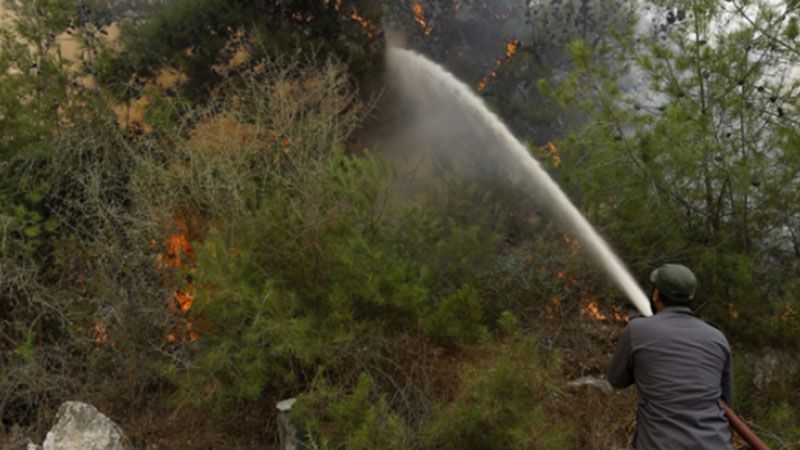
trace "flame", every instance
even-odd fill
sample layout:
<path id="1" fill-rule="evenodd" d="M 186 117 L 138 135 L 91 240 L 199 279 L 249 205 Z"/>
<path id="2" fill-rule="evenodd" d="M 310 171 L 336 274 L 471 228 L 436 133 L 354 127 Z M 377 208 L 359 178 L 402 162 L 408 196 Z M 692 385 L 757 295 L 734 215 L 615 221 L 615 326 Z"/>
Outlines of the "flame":
<path id="1" fill-rule="evenodd" d="M 596 321 L 611 321 L 621 323 L 628 323 L 630 319 L 629 315 L 621 310 L 620 306 L 614 306 L 613 310 L 610 314 L 606 314 L 601 311 L 597 299 L 587 299 L 584 303 L 580 310 L 580 315 Z"/>
<path id="2" fill-rule="evenodd" d="M 170 343 L 175 343 L 180 341 L 185 342 L 195 342 L 200 338 L 199 334 L 193 327 L 193 322 L 190 320 L 185 318 L 181 320 L 183 326 L 182 329 L 174 329 L 166 334 L 166 341 Z"/>
<path id="3" fill-rule="evenodd" d="M 173 298 L 177 304 L 181 312 L 185 313 L 190 310 L 193 302 L 193 295 L 189 292 L 181 290 L 176 290 L 173 294 Z"/>
<path id="4" fill-rule="evenodd" d="M 553 142 L 549 142 L 541 147 L 547 154 L 549 158 L 553 161 L 553 165 L 556 167 L 560 166 L 561 162 L 560 155 L 554 143 Z"/>
<path id="5" fill-rule="evenodd" d="M 428 24 L 426 19 L 424 10 L 419 1 L 415 0 L 412 4 L 412 9 L 415 15 L 415 22 L 420 25 L 423 29 L 426 36 L 431 34 L 433 30 Z"/>
<path id="6" fill-rule="evenodd" d="M 540 314 L 540 316 L 548 320 L 553 319 L 556 311 L 560 310 L 561 301 L 557 296 L 553 296 L 550 300 L 545 306 Z"/>
<path id="7" fill-rule="evenodd" d="M 350 18 L 354 21 L 358 23 L 364 30 L 367 35 L 371 38 L 377 34 L 378 28 L 373 22 L 367 19 L 360 15 L 356 11 L 352 11 Z"/>
<path id="8" fill-rule="evenodd" d="M 581 308 L 580 312 L 582 316 L 587 317 L 594 320 L 601 321 L 605 321 L 608 319 L 606 315 L 602 313 L 599 309 L 597 301 L 593 299 L 587 301 L 585 305 Z"/>
<path id="9" fill-rule="evenodd" d="M 173 230 L 164 243 L 164 253 L 156 256 L 160 268 L 165 269 L 170 267 L 175 268 L 181 268 L 193 265 L 195 256 L 189 237 L 188 223 L 182 219 L 176 219 L 173 225 Z M 190 312 L 194 300 L 192 284 L 189 280 L 185 289 L 175 289 L 169 302 L 169 308 L 177 315 L 184 315 Z M 170 343 L 181 341 L 193 342 L 199 338 L 199 334 L 193 328 L 193 324 L 191 319 L 184 317 L 180 319 L 183 325 L 180 329 L 171 329 L 166 336 L 166 340 Z M 156 246 L 154 239 L 150 246 Z"/>
<path id="10" fill-rule="evenodd" d="M 735 308 L 732 303 L 727 303 L 728 308 L 728 312 L 729 316 L 733 319 L 738 319 L 739 315 L 739 313 Z"/>
<path id="11" fill-rule="evenodd" d="M 488 85 L 489 79 L 495 79 L 499 70 L 504 63 L 511 61 L 521 46 L 521 42 L 518 40 L 511 40 L 506 43 L 505 50 L 506 58 L 497 58 L 489 75 L 484 76 L 478 83 L 477 88 L 479 92 L 484 90 Z"/>
<path id="12" fill-rule="evenodd" d="M 95 322 L 94 329 L 93 341 L 99 343 L 105 343 L 109 341 L 109 337 L 107 328 L 99 322 Z"/>
<path id="13" fill-rule="evenodd" d="M 506 45 L 506 54 L 508 59 L 511 59 L 515 55 L 519 48 L 521 44 L 520 41 L 516 40 L 514 41 L 509 41 Z"/>
<path id="14" fill-rule="evenodd" d="M 491 78 L 493 79 L 497 77 L 497 73 L 499 69 L 502 65 L 503 64 L 503 60 L 499 58 L 498 58 L 495 63 L 494 67 L 491 73 Z"/>
<path id="15" fill-rule="evenodd" d="M 182 268 L 186 263 L 194 260 L 194 252 L 188 237 L 188 228 L 185 220 L 177 219 L 173 226 L 174 232 L 170 234 L 165 243 L 165 253 L 156 256 L 157 260 L 161 268 L 169 267 Z"/>
<path id="16" fill-rule="evenodd" d="M 489 79 L 493 79 L 496 78 L 498 70 L 503 63 L 502 59 L 498 58 L 495 62 L 495 64 L 490 74 L 491 75 L 484 76 L 482 80 L 478 84 L 478 91 L 482 91 L 487 87 Z"/>
<path id="17" fill-rule="evenodd" d="M 628 314 L 624 313 L 620 310 L 619 306 L 614 306 L 614 310 L 611 317 L 614 321 L 627 324 L 630 320 L 630 318 Z"/>
<path id="18" fill-rule="evenodd" d="M 191 322 L 187 320 L 186 319 L 185 324 L 187 331 L 186 337 L 189 342 L 194 342 L 198 340 L 199 339 L 199 335 L 197 331 L 192 328 L 192 322 Z"/>

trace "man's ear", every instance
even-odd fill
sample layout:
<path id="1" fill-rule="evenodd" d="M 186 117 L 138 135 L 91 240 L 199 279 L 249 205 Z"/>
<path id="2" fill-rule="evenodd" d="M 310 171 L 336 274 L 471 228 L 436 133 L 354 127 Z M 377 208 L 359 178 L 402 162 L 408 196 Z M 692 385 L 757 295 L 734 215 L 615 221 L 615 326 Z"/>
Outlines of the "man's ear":
<path id="1" fill-rule="evenodd" d="M 663 304 L 661 300 L 660 292 L 659 291 L 656 287 L 653 291 L 652 299 L 655 306 L 655 312 L 663 308 Z"/>

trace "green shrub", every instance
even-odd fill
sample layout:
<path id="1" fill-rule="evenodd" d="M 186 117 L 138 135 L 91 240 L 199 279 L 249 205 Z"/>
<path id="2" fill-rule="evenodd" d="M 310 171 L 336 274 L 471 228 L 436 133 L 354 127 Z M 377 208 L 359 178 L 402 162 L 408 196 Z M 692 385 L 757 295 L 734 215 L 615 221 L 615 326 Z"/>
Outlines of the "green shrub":
<path id="1" fill-rule="evenodd" d="M 534 339 L 517 336 L 505 344 L 484 348 L 490 354 L 484 360 L 469 364 L 464 368 L 460 387 L 453 401 L 441 404 L 432 422 L 424 427 L 425 448 L 450 449 L 485 449 L 489 448 L 520 449 L 540 448 L 545 449 L 568 448 L 573 440 L 574 426 L 568 418 L 559 416 L 553 407 L 557 397 L 560 378 L 557 360 L 548 360 L 540 355 Z"/>
<path id="2" fill-rule="evenodd" d="M 486 339 L 492 318 L 474 283 L 495 247 L 496 237 L 479 219 L 471 222 L 450 215 L 427 203 L 406 207 L 394 203 L 387 187 L 392 175 L 380 159 L 368 153 L 357 157 L 344 151 L 344 142 L 360 116 L 352 112 L 342 117 L 341 106 L 352 99 L 333 64 L 324 72 L 301 72 L 266 69 L 277 76 L 262 86 L 257 79 L 242 80 L 245 87 L 231 87 L 230 97 L 221 97 L 213 108 L 197 111 L 198 123 L 223 123 L 247 133 L 225 135 L 225 128 L 206 142 L 181 141 L 166 162 L 143 161 L 133 181 L 139 198 L 151 198 L 139 207 L 165 223 L 183 216 L 193 221 L 196 259 L 183 274 L 195 299 L 188 317 L 201 338 L 187 346 L 178 363 L 161 369 L 179 384 L 188 399 L 221 402 L 283 391 L 307 384 L 321 370 L 334 380 L 341 368 L 354 366 L 353 342 L 365 342 L 368 353 L 396 335 L 420 334 L 440 345 L 452 347 Z"/>
<path id="3" fill-rule="evenodd" d="M 331 202 L 310 206 L 304 199 L 275 186 L 264 198 L 260 207 L 221 228 L 211 228 L 204 243 L 196 245 L 197 261 L 191 272 L 196 298 L 192 313 L 201 329 L 202 338 L 194 346 L 193 362 L 182 383 L 190 392 L 212 393 L 216 399 L 257 397 L 265 386 L 278 390 L 352 355 L 340 351 L 362 335 L 390 337 L 394 334 L 419 331 L 445 346 L 487 339 L 487 321 L 476 289 L 469 285 L 469 277 L 454 273 L 475 267 L 480 252 L 466 258 L 481 242 L 477 230 L 465 230 L 454 224 L 446 226 L 417 209 L 396 213 L 381 207 L 383 217 L 374 217 L 376 192 L 370 193 L 369 186 L 381 190 L 379 179 L 382 173 L 376 159 L 336 156 L 315 179 L 324 185 Z M 409 221 L 429 225 L 424 233 L 404 237 L 401 226 Z M 425 260 L 407 252 L 411 246 L 429 255 Z M 432 275 L 453 269 L 450 277 Z M 462 249 L 461 256 L 450 257 L 455 248 Z M 448 265 L 450 259 L 457 259 L 462 265 Z"/>
<path id="4" fill-rule="evenodd" d="M 379 396 L 369 375 L 363 372 L 358 378 L 355 386 L 349 392 L 340 386 L 329 384 L 323 380 L 315 382 L 310 391 L 300 396 L 292 411 L 293 422 L 298 425 L 311 448 L 324 448 L 353 450 L 394 449 L 400 450 L 410 448 L 409 431 L 403 419 L 389 410 L 385 396 Z"/>

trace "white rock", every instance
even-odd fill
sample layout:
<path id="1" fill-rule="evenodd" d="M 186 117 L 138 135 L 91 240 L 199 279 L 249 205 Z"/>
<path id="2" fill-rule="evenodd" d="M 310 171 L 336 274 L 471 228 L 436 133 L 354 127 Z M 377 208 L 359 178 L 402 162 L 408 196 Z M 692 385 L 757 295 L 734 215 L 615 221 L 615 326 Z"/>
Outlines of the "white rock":
<path id="1" fill-rule="evenodd" d="M 789 352 L 767 349 L 759 354 L 753 355 L 745 355 L 746 360 L 752 365 L 753 375 L 753 383 L 757 389 L 762 390 L 771 384 L 776 383 L 790 383 L 800 371 L 800 361 L 797 356 Z"/>
<path id="2" fill-rule="evenodd" d="M 290 418 L 291 410 L 296 401 L 296 398 L 292 398 L 278 402 L 276 406 L 279 411 L 278 418 L 278 426 L 280 446 L 280 450 L 296 450 L 299 448 L 306 448 L 306 446 L 301 446 L 296 427 L 292 424 Z"/>
<path id="3" fill-rule="evenodd" d="M 586 386 L 598 389 L 605 392 L 610 392 L 613 390 L 610 384 L 605 380 L 596 377 L 590 376 L 585 376 L 569 382 L 567 383 L 567 387 L 573 389 L 577 389 L 581 387 Z"/>
<path id="4" fill-rule="evenodd" d="M 132 449 L 123 431 L 113 422 L 92 406 L 84 403 L 71 401 L 62 404 L 56 415 L 56 425 L 47 433 L 43 446 L 43 450 L 128 450 Z"/>

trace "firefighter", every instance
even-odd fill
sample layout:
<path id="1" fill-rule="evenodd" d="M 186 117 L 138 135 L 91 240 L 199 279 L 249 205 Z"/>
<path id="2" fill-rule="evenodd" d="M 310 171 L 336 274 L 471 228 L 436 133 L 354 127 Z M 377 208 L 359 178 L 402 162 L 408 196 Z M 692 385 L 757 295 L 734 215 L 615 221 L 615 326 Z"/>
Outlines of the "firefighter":
<path id="1" fill-rule="evenodd" d="M 652 301 L 656 314 L 651 317 L 631 320 L 622 333 L 615 352 L 607 369 L 607 379 L 614 388 L 621 389 L 636 383 L 637 395 L 636 430 L 634 440 L 634 449 L 731 449 L 731 434 L 720 401 L 732 403 L 732 355 L 728 341 L 720 330 L 695 316 L 692 309 L 695 303 L 696 277 L 687 267 L 675 264 L 666 264 L 653 271 L 650 277 L 653 286 Z"/>

